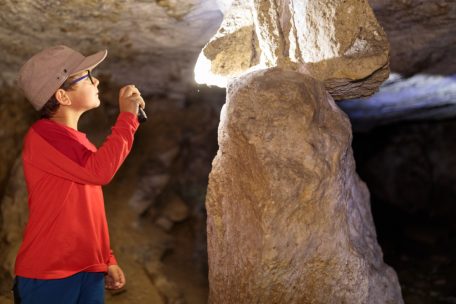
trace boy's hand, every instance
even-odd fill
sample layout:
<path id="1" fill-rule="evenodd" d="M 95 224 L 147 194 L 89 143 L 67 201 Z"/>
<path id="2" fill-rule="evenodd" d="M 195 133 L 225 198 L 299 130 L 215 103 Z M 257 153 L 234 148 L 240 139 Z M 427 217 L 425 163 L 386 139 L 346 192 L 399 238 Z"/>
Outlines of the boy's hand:
<path id="1" fill-rule="evenodd" d="M 143 110 L 145 107 L 145 103 L 138 89 L 133 85 L 128 85 L 121 88 L 119 94 L 119 104 L 120 112 L 130 112 L 136 115 L 138 114 L 138 104 Z"/>
<path id="2" fill-rule="evenodd" d="M 105 277 L 105 288 L 107 289 L 116 290 L 121 288 L 124 287 L 126 281 L 125 278 L 124 274 L 120 267 L 117 265 L 112 265 L 108 266 L 108 273 Z"/>

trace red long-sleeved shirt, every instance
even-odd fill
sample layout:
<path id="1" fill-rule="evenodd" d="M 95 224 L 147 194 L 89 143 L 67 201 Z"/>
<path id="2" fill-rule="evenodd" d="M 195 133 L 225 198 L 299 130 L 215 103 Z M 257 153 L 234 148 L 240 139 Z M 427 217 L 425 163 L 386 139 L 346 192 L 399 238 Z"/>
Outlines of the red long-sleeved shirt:
<path id="1" fill-rule="evenodd" d="M 101 185 L 108 184 L 131 150 L 135 133 L 139 125 L 137 118 L 133 113 L 121 112 L 112 128 L 112 132 L 98 150 L 87 138 L 85 134 L 69 127 L 47 119 L 41 119 L 34 123 L 25 136 L 22 157 L 28 194 L 29 217 L 24 233 L 23 240 L 16 258 L 15 273 L 20 276 L 39 279 L 51 279 L 64 278 L 79 272 L 106 272 L 109 265 L 117 263 L 110 246 L 108 227 L 105 213 L 103 195 Z"/>

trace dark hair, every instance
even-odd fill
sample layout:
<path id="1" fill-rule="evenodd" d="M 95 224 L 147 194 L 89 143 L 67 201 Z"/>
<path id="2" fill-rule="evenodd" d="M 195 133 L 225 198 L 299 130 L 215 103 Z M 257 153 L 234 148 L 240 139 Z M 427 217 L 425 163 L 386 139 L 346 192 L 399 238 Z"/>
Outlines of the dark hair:
<path id="1" fill-rule="evenodd" d="M 60 106 L 60 105 L 59 101 L 55 98 L 55 92 L 45 104 L 39 112 L 40 116 L 40 118 L 50 118 L 56 113 Z M 71 76 L 58 88 L 67 91 L 72 91 L 75 84 L 71 85 L 68 83 L 76 77 L 77 76 Z"/>

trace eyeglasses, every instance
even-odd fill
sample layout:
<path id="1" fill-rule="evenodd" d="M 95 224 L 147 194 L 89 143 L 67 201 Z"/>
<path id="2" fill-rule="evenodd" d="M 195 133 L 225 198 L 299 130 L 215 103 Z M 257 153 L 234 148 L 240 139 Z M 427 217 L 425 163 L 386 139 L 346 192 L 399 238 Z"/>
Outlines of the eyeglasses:
<path id="1" fill-rule="evenodd" d="M 88 77 L 93 85 L 95 84 L 95 83 L 92 77 L 90 70 L 87 70 L 87 74 L 81 77 L 76 79 L 69 83 L 68 82 L 68 86 L 70 86 Z"/>

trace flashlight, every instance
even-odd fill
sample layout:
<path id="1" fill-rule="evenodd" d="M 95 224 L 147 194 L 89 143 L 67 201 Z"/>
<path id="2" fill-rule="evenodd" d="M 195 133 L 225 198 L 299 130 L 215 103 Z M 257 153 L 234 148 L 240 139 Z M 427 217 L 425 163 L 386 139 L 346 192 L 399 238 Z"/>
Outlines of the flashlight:
<path id="1" fill-rule="evenodd" d="M 145 122 L 147 120 L 147 116 L 143 109 L 142 108 L 138 106 L 139 107 L 138 110 L 138 121 L 141 123 Z"/>

